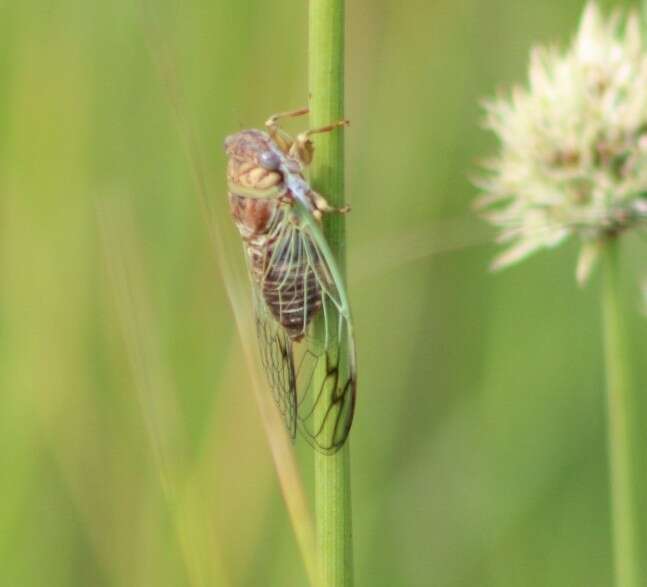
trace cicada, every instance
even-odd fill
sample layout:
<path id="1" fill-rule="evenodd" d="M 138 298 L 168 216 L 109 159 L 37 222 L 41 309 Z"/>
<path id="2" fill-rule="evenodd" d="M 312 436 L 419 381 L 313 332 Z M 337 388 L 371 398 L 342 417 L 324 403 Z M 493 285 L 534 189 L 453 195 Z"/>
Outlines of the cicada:
<path id="1" fill-rule="evenodd" d="M 306 109 L 271 116 L 266 123 L 266 130 L 245 130 L 225 138 L 225 149 L 228 159 L 227 172 L 230 210 L 243 241 L 253 292 L 253 301 L 261 359 L 272 392 L 292 438 L 299 431 L 312 446 L 322 453 L 333 454 L 346 442 L 353 421 L 357 383 L 356 354 L 349 303 L 342 275 L 321 228 L 321 219 L 325 213 L 349 211 L 331 207 L 324 197 L 313 190 L 305 177 L 305 170 L 313 159 L 314 149 L 311 137 L 315 133 L 332 132 L 347 123 L 342 121 L 304 132 L 293 138 L 278 126 L 282 118 L 307 114 Z"/>

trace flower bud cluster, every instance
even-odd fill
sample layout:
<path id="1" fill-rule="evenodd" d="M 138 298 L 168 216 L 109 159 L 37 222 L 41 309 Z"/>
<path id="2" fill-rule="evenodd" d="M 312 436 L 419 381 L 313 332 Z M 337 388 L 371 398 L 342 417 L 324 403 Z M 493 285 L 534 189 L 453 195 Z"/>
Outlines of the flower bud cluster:
<path id="1" fill-rule="evenodd" d="M 500 240 L 509 246 L 494 262 L 495 268 L 511 265 L 539 249 L 556 246 L 571 235 L 580 236 L 583 245 L 577 272 L 580 281 L 586 281 L 603 241 L 645 221 L 647 217 L 647 57 L 637 14 L 624 19 L 618 12 L 606 18 L 595 3 L 589 3 L 584 12 L 579 29 L 569 49 L 563 52 L 551 47 L 535 48 L 532 52 L 527 86 L 514 88 L 511 93 L 486 103 L 486 126 L 495 132 L 501 142 L 499 154 L 487 164 L 488 173 L 477 182 L 483 193 L 478 203 L 487 219 L 501 229 Z"/>

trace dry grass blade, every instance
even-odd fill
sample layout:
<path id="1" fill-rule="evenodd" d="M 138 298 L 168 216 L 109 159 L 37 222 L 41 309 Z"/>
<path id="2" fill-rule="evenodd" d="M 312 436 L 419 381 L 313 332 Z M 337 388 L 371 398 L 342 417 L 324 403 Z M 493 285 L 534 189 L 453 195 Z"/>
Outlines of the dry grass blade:
<path id="1" fill-rule="evenodd" d="M 496 240 L 489 228 L 477 218 L 469 217 L 439 219 L 419 229 L 412 229 L 407 233 L 389 238 L 384 237 L 355 248 L 349 252 L 349 264 L 353 269 L 349 276 L 351 282 L 360 283 L 365 280 L 380 276 L 408 264 L 441 254 L 456 252 L 471 248 L 494 244 Z M 380 251 L 380 255 L 374 255 L 375 250 Z"/>
<path id="2" fill-rule="evenodd" d="M 154 10 L 146 0 L 142 0 L 143 23 L 151 54 L 172 109 L 182 143 L 194 178 L 195 186 L 209 231 L 212 248 L 215 252 L 221 277 L 231 306 L 255 397 L 267 437 L 277 474 L 311 585 L 319 585 L 316 556 L 316 545 L 314 527 L 291 442 L 285 431 L 282 419 L 259 372 L 260 360 L 258 356 L 247 277 L 230 262 L 232 255 L 240 252 L 229 254 L 222 235 L 221 218 L 227 214 L 215 212 L 199 149 L 191 126 L 185 116 L 172 52 L 165 38 Z M 220 191 L 221 196 L 224 201 L 224 192 Z"/>
<path id="3" fill-rule="evenodd" d="M 185 450 L 185 435 L 181 425 L 174 386 L 161 358 L 152 310 L 147 293 L 142 261 L 131 211 L 127 203 L 121 199 L 113 198 L 101 201 L 98 206 L 98 216 L 103 248 L 118 319 L 124 338 L 136 386 L 138 399 L 169 511 L 178 537 L 190 585 L 208 585 L 205 575 L 218 577 L 218 585 L 227 585 L 217 555 L 219 549 L 215 545 L 209 557 L 199 556 L 201 541 L 196 535 L 214 540 L 211 532 L 205 526 L 205 518 L 194 515 L 195 500 L 190 482 L 184 482 L 188 477 L 183 457 Z"/>
<path id="4" fill-rule="evenodd" d="M 98 203 L 98 216 L 104 254 L 115 301 L 117 314 L 124 337 L 141 408 L 157 467 L 161 474 L 164 491 L 170 499 L 174 499 L 175 483 L 181 463 L 181 440 L 183 436 L 177 416 L 178 412 L 169 377 L 166 373 L 157 348 L 153 317 L 146 293 L 141 261 L 135 239 L 135 234 L 131 213 L 126 204 L 113 198 Z"/>

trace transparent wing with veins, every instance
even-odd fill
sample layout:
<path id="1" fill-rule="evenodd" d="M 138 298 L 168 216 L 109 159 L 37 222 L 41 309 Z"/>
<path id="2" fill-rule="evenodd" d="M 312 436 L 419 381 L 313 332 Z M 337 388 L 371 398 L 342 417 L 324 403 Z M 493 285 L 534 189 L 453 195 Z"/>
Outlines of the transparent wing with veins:
<path id="1" fill-rule="evenodd" d="M 272 269 L 282 265 L 281 280 L 274 284 L 282 313 L 304 312 L 303 331 L 292 338 L 272 313 L 257 284 L 254 293 L 256 320 L 262 363 L 275 400 L 285 420 L 288 431 L 294 436 L 297 429 L 314 448 L 325 454 L 335 453 L 344 443 L 351 428 L 354 411 L 356 388 L 355 349 L 349 312 L 340 291 L 343 286 L 336 277 L 338 273 L 317 243 L 321 235 L 309 226 L 286 221 L 265 274 L 267 280 L 272 274 Z"/>

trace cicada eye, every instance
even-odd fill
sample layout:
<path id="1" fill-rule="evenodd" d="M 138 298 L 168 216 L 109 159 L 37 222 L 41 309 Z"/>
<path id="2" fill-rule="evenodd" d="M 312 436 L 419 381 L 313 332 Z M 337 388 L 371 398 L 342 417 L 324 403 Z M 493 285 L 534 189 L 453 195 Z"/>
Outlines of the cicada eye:
<path id="1" fill-rule="evenodd" d="M 266 150 L 261 153 L 259 160 L 260 165 L 265 169 L 270 171 L 274 171 L 278 169 L 280 165 L 280 158 L 275 152 L 270 150 Z"/>

